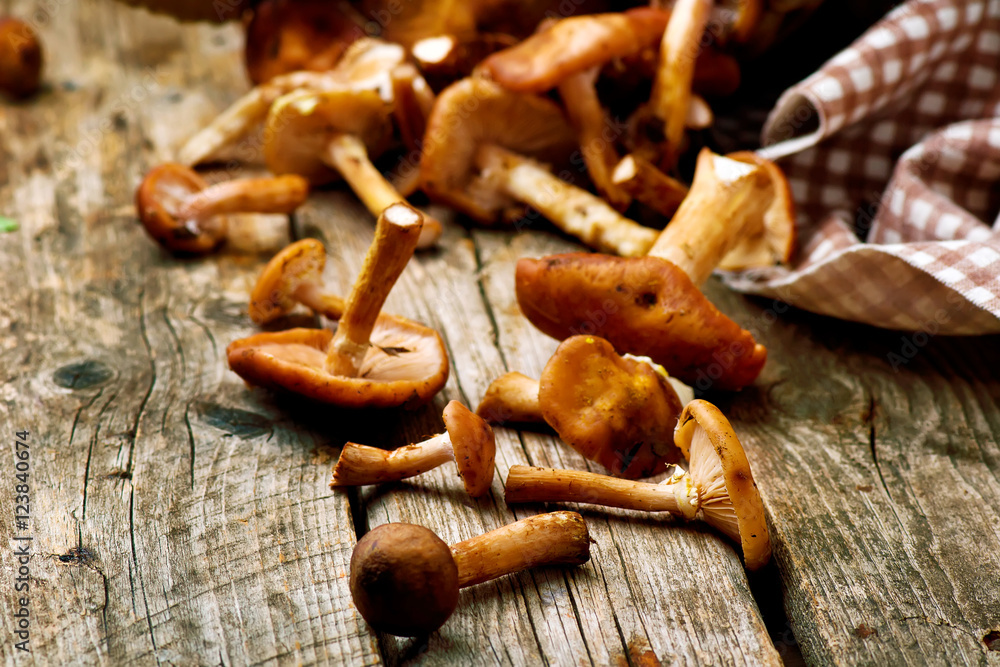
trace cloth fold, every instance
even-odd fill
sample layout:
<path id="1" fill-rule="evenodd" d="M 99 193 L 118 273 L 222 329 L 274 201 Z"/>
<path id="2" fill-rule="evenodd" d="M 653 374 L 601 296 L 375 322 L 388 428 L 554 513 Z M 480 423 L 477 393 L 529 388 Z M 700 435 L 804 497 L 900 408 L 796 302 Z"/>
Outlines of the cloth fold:
<path id="1" fill-rule="evenodd" d="M 731 288 L 774 298 L 814 312 L 886 328 L 949 334 L 1000 333 L 1000 106 L 1000 0 L 910 0 L 893 11 L 815 73 L 783 94 L 765 124 L 759 152 L 785 168 L 799 212 L 800 253 L 792 267 L 722 275 Z"/>

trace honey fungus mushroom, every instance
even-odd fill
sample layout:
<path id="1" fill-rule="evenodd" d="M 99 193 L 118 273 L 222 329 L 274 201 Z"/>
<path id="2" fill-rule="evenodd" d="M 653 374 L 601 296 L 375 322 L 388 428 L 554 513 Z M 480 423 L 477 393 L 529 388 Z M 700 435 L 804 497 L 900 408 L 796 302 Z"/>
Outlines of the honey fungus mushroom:
<path id="1" fill-rule="evenodd" d="M 442 413 L 446 431 L 426 440 L 389 451 L 351 442 L 345 444 L 332 473 L 331 488 L 376 484 L 400 480 L 415 476 L 450 462 L 455 462 L 467 492 L 473 497 L 480 497 L 488 493 L 494 474 L 496 445 L 492 427 L 458 401 L 450 401 Z"/>
<path id="2" fill-rule="evenodd" d="M 342 298 L 325 290 L 323 276 L 326 260 L 326 252 L 322 243 L 315 239 L 302 239 L 285 247 L 270 260 L 259 277 L 251 294 L 249 313 L 252 321 L 259 325 L 268 323 L 288 313 L 299 303 L 304 304 L 315 312 L 331 319 L 340 319 L 346 305 Z"/>
<path id="3" fill-rule="evenodd" d="M 386 297 L 413 253 L 422 225 L 422 214 L 405 204 L 395 204 L 386 209 L 378 219 L 374 241 L 368 252 L 360 275 L 352 289 L 335 333 L 325 329 L 291 329 L 286 331 L 261 333 L 232 342 L 226 350 L 230 368 L 251 385 L 282 389 L 320 401 L 346 407 L 414 407 L 428 402 L 444 385 L 448 377 L 449 365 L 443 342 L 437 332 L 407 319 L 380 313 Z"/>
<path id="4" fill-rule="evenodd" d="M 700 154 L 692 189 L 645 258 L 623 258 L 583 253 L 519 260 L 516 271 L 516 293 L 522 312 L 541 331 L 560 340 L 582 332 L 606 338 L 620 352 L 648 356 L 682 382 L 703 389 L 737 390 L 754 381 L 766 362 L 766 349 L 755 341 L 752 335 L 720 312 L 697 288 L 728 253 L 745 238 L 748 230 L 763 225 L 763 214 L 773 202 L 773 185 L 767 172 L 760 167 L 719 156 L 705 150 Z"/>
<path id="5" fill-rule="evenodd" d="M 309 187 L 304 178 L 292 176 L 235 179 L 210 185 L 196 172 L 179 164 L 167 163 L 151 169 L 136 191 L 135 202 L 138 215 L 148 234 L 166 249 L 174 253 L 203 254 L 213 251 L 227 238 L 230 228 L 226 215 L 236 213 L 290 213 L 303 203 L 308 195 Z"/>
<path id="6" fill-rule="evenodd" d="M 585 522 L 578 513 L 562 511 L 532 516 L 449 546 L 428 528 L 406 523 L 390 523 L 376 527 L 359 540 L 351 557 L 349 586 L 355 606 L 372 628 L 398 636 L 423 636 L 440 628 L 457 608 L 459 589 L 535 567 L 558 565 L 581 565 L 590 559 L 590 539 Z"/>
<path id="7" fill-rule="evenodd" d="M 14 99 L 24 98 L 34 94 L 40 88 L 43 64 L 43 53 L 40 40 L 35 32 L 26 22 L 13 18 L 0 18 L 0 92 Z"/>
<path id="8" fill-rule="evenodd" d="M 680 470 L 660 484 L 623 480 L 587 472 L 515 466 L 511 467 L 506 481 L 505 496 L 508 503 L 546 502 L 579 502 L 642 511 L 666 511 L 685 520 L 701 519 L 740 545 L 747 569 L 756 570 L 767 564 L 771 555 L 771 545 L 762 501 L 744 451 L 730 423 L 714 405 L 702 400 L 695 400 L 687 405 L 681 415 L 675 434 L 675 441 L 689 462 L 689 471 Z"/>

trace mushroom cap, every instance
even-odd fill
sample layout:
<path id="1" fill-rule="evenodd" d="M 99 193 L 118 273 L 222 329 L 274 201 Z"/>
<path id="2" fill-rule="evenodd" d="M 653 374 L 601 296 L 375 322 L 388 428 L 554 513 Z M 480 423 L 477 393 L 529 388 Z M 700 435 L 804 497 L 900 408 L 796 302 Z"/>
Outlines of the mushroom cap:
<path id="1" fill-rule="evenodd" d="M 18 99 L 34 94 L 40 88 L 43 63 L 43 53 L 39 37 L 29 24 L 15 18 L 0 18 L 0 91 Z"/>
<path id="2" fill-rule="evenodd" d="M 301 90 L 284 95 L 276 100 L 268 113 L 265 132 L 264 156 L 268 168 L 276 174 L 294 173 L 305 177 L 312 183 L 325 183 L 337 178 L 336 172 L 323 161 L 323 155 L 331 138 L 337 134 L 349 134 L 358 137 L 371 152 L 378 152 L 391 134 L 391 120 L 392 104 L 388 102 L 375 90 L 354 90 L 346 88 L 319 91 Z"/>
<path id="3" fill-rule="evenodd" d="M 179 220 L 176 216 L 183 202 L 190 196 L 208 187 L 208 183 L 198 174 L 186 166 L 174 163 L 164 163 L 151 170 L 143 180 L 136 192 L 135 203 L 140 220 L 151 237 L 171 252 L 179 253 L 202 254 L 210 252 L 220 245 L 226 238 L 227 225 L 225 216 L 213 216 L 211 224 L 194 220 Z"/>
<path id="4" fill-rule="evenodd" d="M 453 400 L 448 403 L 443 412 L 443 419 L 451 441 L 457 466 L 468 493 L 473 497 L 483 496 L 488 491 L 492 483 L 495 467 L 495 437 L 492 429 L 484 420 L 458 401 Z"/>
<path id="5" fill-rule="evenodd" d="M 401 317 L 383 314 L 379 316 L 370 339 L 372 343 L 361 364 L 357 378 L 330 374 L 325 369 L 326 355 L 334 333 L 327 329 L 291 329 L 279 332 L 265 332 L 234 341 L 227 348 L 229 367 L 251 385 L 287 390 L 313 399 L 343 407 L 364 408 L 416 407 L 427 403 L 446 383 L 449 371 L 448 357 L 439 334 L 434 330 Z"/>
<path id="6" fill-rule="evenodd" d="M 475 159 L 480 144 L 492 143 L 520 154 L 546 162 L 564 163 L 576 148 L 575 133 L 560 109 L 553 101 L 542 97 L 508 91 L 487 79 L 467 78 L 454 83 L 439 94 L 427 124 L 420 167 L 422 187 L 431 198 L 450 205 L 484 223 L 492 223 L 503 209 L 514 202 L 489 181 L 489 174 L 476 175 Z"/>
<path id="7" fill-rule="evenodd" d="M 563 439 L 582 455 L 603 465 L 616 476 L 630 478 L 646 477 L 663 472 L 667 466 L 680 460 L 680 452 L 674 445 L 673 432 L 683 405 L 664 373 L 645 361 L 619 356 L 608 341 L 595 336 L 577 335 L 563 341 L 545 367 L 540 380 L 539 399 L 545 419 Z"/>
<path id="8" fill-rule="evenodd" d="M 536 259 L 520 259 L 516 269 L 516 294 L 522 312 L 541 332 L 560 340 L 576 334 L 590 334 L 605 338 L 620 352 L 649 356 L 672 376 L 699 389 L 737 390 L 754 381 L 766 362 L 766 349 L 755 342 L 753 336 L 723 314 L 698 290 L 685 273 L 671 263 L 654 257 L 624 258 L 596 254 L 572 253 Z"/>
<path id="9" fill-rule="evenodd" d="M 755 570 L 765 565 L 771 557 L 771 546 L 763 504 L 744 450 L 729 421 L 715 405 L 699 399 L 689 403 L 681 414 L 675 434 L 675 441 L 691 464 L 691 475 L 696 483 L 695 467 L 701 464 L 707 467 L 716 465 L 715 460 L 700 462 L 696 460 L 699 456 L 717 456 L 732 509 L 735 513 L 736 524 L 722 519 L 703 504 L 701 508 L 707 522 L 713 525 L 741 544 L 747 569 Z M 698 453 L 696 438 L 706 437 L 711 446 Z"/>
<path id="10" fill-rule="evenodd" d="M 350 588 L 352 599 L 359 612 L 373 628 L 398 636 L 412 637 L 428 634 L 441 627 L 457 607 L 459 591 L 458 568 L 448 545 L 428 528 L 406 523 L 390 523 L 376 527 L 359 540 L 352 554 L 350 566 Z"/>
<path id="11" fill-rule="evenodd" d="M 618 13 L 594 14 L 561 19 L 517 45 L 490 56 L 480 66 L 481 70 L 503 87 L 518 92 L 543 92 L 553 88 L 569 76 L 603 64 L 615 58 L 631 55 L 658 42 L 669 20 L 670 12 L 654 8 L 642 7 Z"/>
<path id="12" fill-rule="evenodd" d="M 251 294 L 249 313 L 252 320 L 257 324 L 264 324 L 292 310 L 298 302 L 292 296 L 300 285 L 321 282 L 326 260 L 325 248 L 319 240 L 306 238 L 288 245 L 270 260 L 261 274 Z"/>
<path id="13" fill-rule="evenodd" d="M 718 268 L 735 271 L 751 268 L 758 268 L 788 264 L 795 250 L 797 237 L 795 224 L 796 212 L 789 183 L 783 171 L 773 162 L 762 157 L 751 151 L 745 151 L 726 155 L 730 159 L 762 167 L 769 178 L 773 187 L 773 198 L 763 217 L 763 226 L 740 241 L 721 261 Z"/>

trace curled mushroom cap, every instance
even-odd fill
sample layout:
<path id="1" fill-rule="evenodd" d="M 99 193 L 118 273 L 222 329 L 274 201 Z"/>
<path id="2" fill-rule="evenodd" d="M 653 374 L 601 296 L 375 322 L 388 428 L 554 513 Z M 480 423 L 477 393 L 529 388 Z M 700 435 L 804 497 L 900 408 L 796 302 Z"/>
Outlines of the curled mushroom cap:
<path id="1" fill-rule="evenodd" d="M 476 413 L 490 423 L 501 424 L 510 422 L 517 423 L 531 423 L 544 421 L 539 403 L 539 381 L 518 372 L 509 372 L 495 379 L 489 386 L 477 409 Z"/>
<path id="2" fill-rule="evenodd" d="M 564 163 L 576 145 L 574 133 L 558 106 L 549 100 L 538 96 L 513 93 L 486 79 L 470 78 L 456 82 L 440 93 L 428 121 L 421 163 L 421 180 L 423 189 L 432 198 L 452 206 L 484 223 L 492 223 L 501 211 L 514 201 L 490 183 L 488 174 L 480 174 L 476 166 L 476 157 L 480 145 L 490 144 L 509 149 L 519 154 L 548 162 Z"/>
<path id="3" fill-rule="evenodd" d="M 763 505 L 744 450 L 730 423 L 717 407 L 703 400 L 694 400 L 686 406 L 677 425 L 675 440 L 691 464 L 689 474 L 699 496 L 699 506 L 705 521 L 741 544 L 748 569 L 757 569 L 767 563 L 771 555 L 771 545 Z"/>
<path id="4" fill-rule="evenodd" d="M 635 357 L 618 355 L 612 345 L 602 338 L 581 335 L 571 337 L 562 342 L 541 375 L 538 399 L 545 419 L 565 441 L 585 457 L 606 467 L 616 476 L 631 478 L 651 476 L 663 472 L 669 464 L 680 460 L 680 452 L 673 444 L 673 431 L 682 408 L 681 402 L 662 369 Z"/>
<path id="5" fill-rule="evenodd" d="M 40 88 L 43 62 L 43 54 L 40 41 L 34 30 L 25 22 L 12 18 L 0 18 L 0 91 L 14 98 L 22 98 L 33 94 Z"/>
<path id="6" fill-rule="evenodd" d="M 579 334 L 589 334 L 607 339 L 616 350 L 649 357 L 683 382 L 700 388 L 739 389 L 755 380 L 766 360 L 766 349 L 755 342 L 753 336 L 723 314 L 701 293 L 684 272 L 672 264 L 654 257 L 624 258 L 582 253 L 573 253 L 537 259 L 521 258 L 516 267 L 516 292 L 521 311 L 540 331 L 560 340 Z"/>
<path id="7" fill-rule="evenodd" d="M 304 303 L 320 313 L 334 319 L 338 319 L 344 308 L 343 299 L 322 292 L 322 276 L 326 260 L 326 253 L 323 244 L 315 239 L 303 239 L 287 246 L 270 260 L 261 274 L 251 294 L 249 314 L 254 323 L 264 324 L 290 312 L 297 303 Z"/>

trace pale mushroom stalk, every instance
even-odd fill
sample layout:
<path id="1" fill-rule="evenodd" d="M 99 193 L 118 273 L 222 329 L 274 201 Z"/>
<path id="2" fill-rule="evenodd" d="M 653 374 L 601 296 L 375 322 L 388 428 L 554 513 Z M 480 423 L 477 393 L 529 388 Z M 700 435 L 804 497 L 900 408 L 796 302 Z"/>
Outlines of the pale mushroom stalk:
<path id="1" fill-rule="evenodd" d="M 315 312 L 335 321 L 342 317 L 346 304 L 344 299 L 337 295 L 326 292 L 321 284 L 302 284 L 294 290 L 291 297 Z"/>
<path id="2" fill-rule="evenodd" d="M 612 172 L 611 179 L 616 186 L 646 206 L 665 216 L 672 216 L 687 195 L 689 187 L 665 174 L 649 161 L 638 155 L 630 154 L 621 159 Z"/>
<path id="3" fill-rule="evenodd" d="M 558 89 L 568 116 L 577 134 L 580 147 L 590 177 L 599 193 L 617 210 L 625 210 L 629 205 L 632 198 L 612 181 L 610 174 L 611 168 L 619 159 L 612 142 L 603 137 L 608 125 L 606 115 L 597 96 L 595 85 L 600 69 L 596 67 L 590 70 L 570 75 L 560 83 Z"/>
<path id="4" fill-rule="evenodd" d="M 378 216 L 374 240 L 367 254 L 359 277 L 352 288 L 345 310 L 330 345 L 326 363 L 327 371 L 335 375 L 355 377 L 369 347 L 371 334 L 388 294 L 414 252 L 423 224 L 423 216 L 407 204 L 392 204 Z"/>
<path id="5" fill-rule="evenodd" d="M 353 134 L 337 134 L 331 138 L 322 155 L 323 160 L 330 166 L 337 170 L 370 212 L 377 215 L 393 204 L 404 203 L 405 199 L 371 162 L 364 142 Z M 423 248 L 432 246 L 440 236 L 443 228 L 440 222 L 429 216 L 424 216 L 424 224 L 416 247 Z"/>
<path id="6" fill-rule="evenodd" d="M 203 220 L 218 215 L 236 213 L 290 213 L 300 206 L 308 195 L 308 182 L 295 174 L 275 177 L 237 179 L 217 183 L 187 197 L 178 208 L 177 215 L 181 220 Z"/>
<path id="7" fill-rule="evenodd" d="M 482 535 L 451 545 L 452 555 L 458 568 L 459 588 L 470 586 L 535 567 L 553 565 L 578 565 L 588 562 L 590 555 L 590 539 L 582 517 L 577 513 L 564 511 L 537 515 L 506 525 Z"/>
<path id="8" fill-rule="evenodd" d="M 499 377 L 491 383 L 477 409 L 477 414 L 492 423 L 501 424 L 506 422 L 525 423 L 542 423 L 544 419 L 539 402 L 539 381 L 518 372 L 509 372 Z"/>
<path id="9" fill-rule="evenodd" d="M 657 231 L 643 226 L 623 216 L 602 199 L 562 180 L 531 160 L 495 145 L 485 144 L 478 149 L 476 162 L 479 169 L 490 176 L 507 195 L 538 210 L 556 226 L 595 248 L 628 257 L 644 255 L 652 246 L 658 235 Z"/>
<path id="10" fill-rule="evenodd" d="M 689 109 L 695 64 L 701 48 L 701 37 L 705 31 L 715 0 L 678 0 L 675 4 L 661 41 L 660 61 L 654 84 L 651 101 L 653 113 L 664 122 L 664 130 L 669 154 L 666 159 L 672 164 L 675 160 L 681 144 Z"/>

